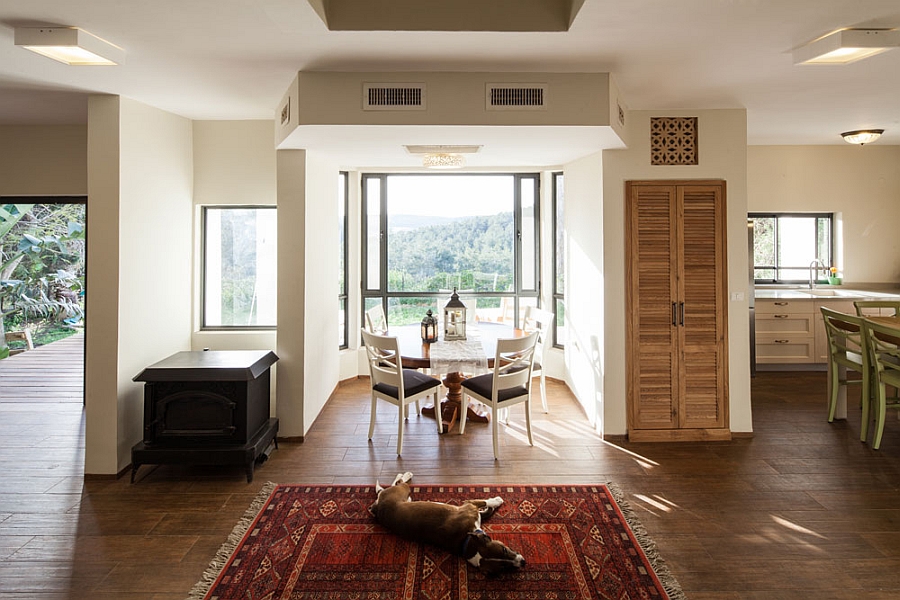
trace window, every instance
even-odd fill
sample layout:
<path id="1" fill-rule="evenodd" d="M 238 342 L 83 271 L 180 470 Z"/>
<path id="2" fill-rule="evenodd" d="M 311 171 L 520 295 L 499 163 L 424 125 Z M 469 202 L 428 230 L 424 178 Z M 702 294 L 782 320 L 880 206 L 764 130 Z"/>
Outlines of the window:
<path id="1" fill-rule="evenodd" d="M 452 289 L 456 287 L 471 316 L 479 320 L 516 323 L 526 304 L 536 305 L 539 288 L 539 174 L 364 174 L 362 178 L 362 251 L 363 311 L 379 303 L 385 306 L 389 324 L 408 324 L 420 321 L 429 308 L 439 316 Z"/>
<path id="2" fill-rule="evenodd" d="M 753 225 L 753 254 L 754 278 L 756 283 L 800 283 L 809 281 L 810 266 L 816 261 L 820 261 L 817 280 L 824 282 L 827 268 L 833 265 L 833 214 L 827 213 L 750 213 L 749 218 Z"/>
<path id="3" fill-rule="evenodd" d="M 565 258 L 566 236 L 564 217 L 564 180 L 563 173 L 558 172 L 552 174 L 553 194 L 552 200 L 553 204 L 552 217 L 554 242 L 553 249 L 553 311 L 555 315 L 553 326 L 553 346 L 562 348 L 565 344 L 565 299 L 564 295 L 565 283 Z"/>
<path id="4" fill-rule="evenodd" d="M 340 172 L 338 179 L 339 245 L 339 275 L 338 290 L 339 312 L 339 349 L 346 349 L 348 345 L 348 323 L 347 319 L 348 299 L 348 280 L 347 265 L 348 243 L 348 217 L 349 195 L 348 183 L 349 177 L 347 172 Z"/>
<path id="5" fill-rule="evenodd" d="M 277 273 L 276 250 L 276 209 L 272 207 L 204 207 L 202 214 L 203 251 L 202 328 L 273 328 L 276 324 L 276 293 Z"/>

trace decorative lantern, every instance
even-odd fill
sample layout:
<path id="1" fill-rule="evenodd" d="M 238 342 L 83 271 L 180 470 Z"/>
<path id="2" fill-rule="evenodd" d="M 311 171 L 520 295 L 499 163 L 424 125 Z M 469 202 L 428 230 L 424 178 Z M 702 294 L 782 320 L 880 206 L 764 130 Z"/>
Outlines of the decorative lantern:
<path id="1" fill-rule="evenodd" d="M 460 300 L 455 287 L 451 296 L 444 309 L 444 338 L 447 341 L 460 340 L 466 340 L 466 307 Z"/>
<path id="2" fill-rule="evenodd" d="M 421 336 L 423 343 L 432 343 L 437 342 L 438 338 L 437 328 L 438 326 L 438 322 L 437 318 L 433 316 L 433 312 L 430 308 L 421 322 Z"/>

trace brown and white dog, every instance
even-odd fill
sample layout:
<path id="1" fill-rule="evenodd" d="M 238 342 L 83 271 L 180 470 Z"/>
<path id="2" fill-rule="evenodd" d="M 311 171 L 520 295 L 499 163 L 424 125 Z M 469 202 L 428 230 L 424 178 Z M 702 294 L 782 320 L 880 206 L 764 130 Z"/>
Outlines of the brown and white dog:
<path id="1" fill-rule="evenodd" d="M 459 506 L 436 502 L 411 500 L 409 482 L 412 477 L 412 472 L 398 474 L 390 487 L 384 488 L 376 483 L 377 500 L 368 508 L 379 523 L 387 529 L 412 541 L 431 544 L 461 556 L 474 566 L 487 575 L 495 575 L 501 572 L 518 569 L 525 565 L 525 559 L 498 541 L 491 539 L 481 528 L 482 521 L 490 517 L 503 502 L 502 498 L 496 497 L 485 500 L 467 500 Z"/>

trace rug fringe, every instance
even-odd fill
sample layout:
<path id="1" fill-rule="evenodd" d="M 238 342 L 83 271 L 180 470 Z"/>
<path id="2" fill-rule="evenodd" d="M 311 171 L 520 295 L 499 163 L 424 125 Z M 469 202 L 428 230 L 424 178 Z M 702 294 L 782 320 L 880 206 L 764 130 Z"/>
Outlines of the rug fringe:
<path id="1" fill-rule="evenodd" d="M 616 484 L 609 482 L 606 485 L 620 509 L 627 523 L 651 564 L 666 592 L 670 600 L 688 600 L 675 576 L 670 572 L 665 562 L 661 557 L 656 544 L 652 539 L 627 501 L 623 492 Z"/>
<path id="2" fill-rule="evenodd" d="M 268 482 L 262 488 L 237 524 L 220 547 L 198 583 L 194 585 L 186 600 L 203 600 L 219 576 L 221 572 L 227 565 L 230 558 L 277 486 L 276 482 Z"/>

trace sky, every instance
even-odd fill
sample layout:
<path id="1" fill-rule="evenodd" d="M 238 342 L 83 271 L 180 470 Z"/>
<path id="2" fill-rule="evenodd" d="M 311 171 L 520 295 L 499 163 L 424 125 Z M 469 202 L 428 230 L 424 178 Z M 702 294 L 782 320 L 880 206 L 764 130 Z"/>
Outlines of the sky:
<path id="1" fill-rule="evenodd" d="M 453 217 L 458 216 L 494 215 L 503 212 L 510 212 L 513 208 L 514 178 L 510 175 L 398 175 L 388 177 L 388 185 L 389 213 L 394 214 Z"/>

